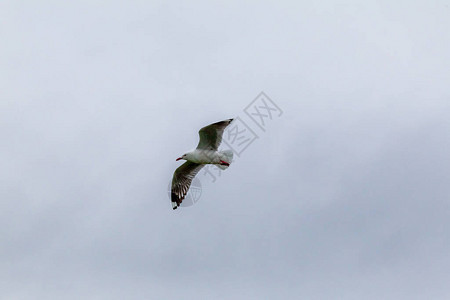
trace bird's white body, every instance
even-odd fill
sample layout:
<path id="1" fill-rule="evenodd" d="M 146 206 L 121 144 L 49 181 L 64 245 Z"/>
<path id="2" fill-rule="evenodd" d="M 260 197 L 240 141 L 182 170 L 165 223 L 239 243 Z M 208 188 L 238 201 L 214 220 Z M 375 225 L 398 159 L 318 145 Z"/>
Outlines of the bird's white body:
<path id="1" fill-rule="evenodd" d="M 223 151 L 222 151 L 196 149 L 192 151 L 187 153 L 186 154 L 186 160 L 196 163 L 201 164 L 214 164 L 221 165 L 221 162 L 226 161 L 224 162 L 231 163 L 231 162 L 233 155 L 232 151 L 227 150 Z"/>

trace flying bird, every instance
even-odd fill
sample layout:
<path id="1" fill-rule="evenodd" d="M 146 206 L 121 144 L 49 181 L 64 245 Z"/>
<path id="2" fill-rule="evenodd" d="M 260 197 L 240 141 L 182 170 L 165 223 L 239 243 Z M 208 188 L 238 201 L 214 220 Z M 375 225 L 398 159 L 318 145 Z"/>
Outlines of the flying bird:
<path id="1" fill-rule="evenodd" d="M 222 136 L 225 129 L 234 119 L 229 119 L 223 121 L 217 122 L 204 127 L 200 129 L 199 134 L 200 140 L 196 149 L 190 152 L 184 154 L 175 160 L 186 160 L 186 162 L 176 169 L 173 176 L 171 190 L 171 197 L 172 207 L 174 210 L 178 208 L 186 195 L 193 179 L 199 171 L 203 168 L 205 164 L 213 164 L 224 170 L 230 166 L 233 156 L 233 152 L 230 150 L 218 151 L 218 148 L 222 140 Z"/>

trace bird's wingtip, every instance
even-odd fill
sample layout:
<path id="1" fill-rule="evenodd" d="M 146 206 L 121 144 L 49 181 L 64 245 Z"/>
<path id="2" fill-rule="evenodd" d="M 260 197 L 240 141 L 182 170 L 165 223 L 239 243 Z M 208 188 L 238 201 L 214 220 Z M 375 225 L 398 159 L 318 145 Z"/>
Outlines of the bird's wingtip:
<path id="1" fill-rule="evenodd" d="M 172 206 L 173 210 L 177 209 L 178 208 L 178 204 L 176 202 L 172 202 Z"/>

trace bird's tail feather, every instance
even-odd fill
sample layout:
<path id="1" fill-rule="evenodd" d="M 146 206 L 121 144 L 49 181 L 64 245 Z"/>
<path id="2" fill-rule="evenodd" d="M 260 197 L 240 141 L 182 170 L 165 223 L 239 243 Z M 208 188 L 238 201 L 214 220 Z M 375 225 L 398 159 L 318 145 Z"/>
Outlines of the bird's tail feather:
<path id="1" fill-rule="evenodd" d="M 229 164 L 231 164 L 233 157 L 233 151 L 231 150 L 224 150 L 220 152 L 221 156 L 221 160 L 222 160 L 228 163 Z M 230 166 L 228 165 L 218 165 L 219 168 L 223 170 L 227 169 Z"/>

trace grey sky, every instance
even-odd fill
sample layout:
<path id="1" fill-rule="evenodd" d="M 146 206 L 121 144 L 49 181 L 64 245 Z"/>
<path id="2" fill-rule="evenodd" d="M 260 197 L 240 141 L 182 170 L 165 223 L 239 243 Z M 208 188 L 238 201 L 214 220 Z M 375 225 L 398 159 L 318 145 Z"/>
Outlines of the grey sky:
<path id="1" fill-rule="evenodd" d="M 1 1 L 0 6 L 0 238 L 0 299 L 437 299 L 449 299 L 450 239 L 450 160 L 448 155 L 450 146 L 450 9 L 447 1 L 322 1 L 315 3 L 296 1 L 159 2 L 155 1 Z M 172 211 L 166 186 L 179 162 L 174 159 L 197 145 L 199 127 L 239 115 L 261 90 L 267 93 L 284 111 L 223 175 L 214 183 L 202 176 L 203 194 L 197 205 Z"/>

